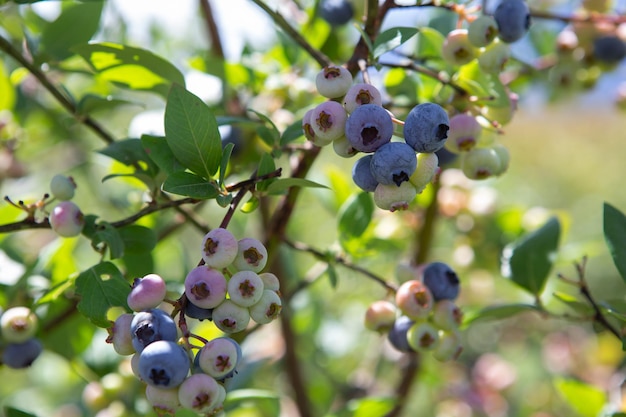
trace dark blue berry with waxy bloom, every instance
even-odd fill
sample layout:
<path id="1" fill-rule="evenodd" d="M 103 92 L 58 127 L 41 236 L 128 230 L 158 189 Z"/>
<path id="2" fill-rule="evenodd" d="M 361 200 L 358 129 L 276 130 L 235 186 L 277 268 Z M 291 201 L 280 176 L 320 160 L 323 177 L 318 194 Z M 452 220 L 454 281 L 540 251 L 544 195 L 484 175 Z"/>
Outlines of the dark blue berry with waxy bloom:
<path id="1" fill-rule="evenodd" d="M 522 38 L 526 33 L 530 27 L 531 21 L 530 11 L 527 3 L 523 0 L 503 0 L 496 9 L 493 16 L 496 22 L 498 29 L 498 36 L 504 43 L 512 43 Z"/>
<path id="2" fill-rule="evenodd" d="M 388 334 L 388 339 L 393 346 L 398 350 L 402 352 L 410 352 L 414 351 L 409 345 L 407 337 L 408 330 L 412 327 L 415 322 L 406 316 L 399 316 L 395 321 L 391 329 Z"/>
<path id="3" fill-rule="evenodd" d="M 2 363 L 11 368 L 18 369 L 29 367 L 39 356 L 43 352 L 43 347 L 40 341 L 36 338 L 32 338 L 22 343 L 10 343 L 5 346 L 2 356 Z"/>
<path id="4" fill-rule="evenodd" d="M 175 322 L 167 313 L 162 310 L 156 309 L 141 312 L 136 314 L 131 323 L 131 333 L 133 346 L 137 352 L 142 352 L 144 348 L 154 342 L 161 340 L 175 341 L 177 338 L 177 328 Z"/>
<path id="5" fill-rule="evenodd" d="M 393 134 L 393 122 L 391 116 L 384 108 L 374 104 L 366 104 L 357 107 L 348 118 L 345 125 L 345 136 L 355 149 L 362 152 L 373 152 L 381 146 L 390 141 Z"/>
<path id="6" fill-rule="evenodd" d="M 371 170 L 371 161 L 374 155 L 366 155 L 358 160 L 353 167 L 352 172 L 352 177 L 355 184 L 363 190 L 370 192 L 374 192 L 378 183 Z"/>
<path id="7" fill-rule="evenodd" d="M 443 147 L 448 136 L 449 124 L 449 119 L 447 113 L 440 105 L 433 103 L 421 103 L 413 108 L 409 113 L 405 121 L 404 130 L 404 136 L 406 143 L 410 145 L 416 152 L 425 152 L 430 153 L 435 152 Z"/>
<path id="8" fill-rule="evenodd" d="M 626 57 L 626 43 L 616 36 L 603 36 L 595 39 L 593 42 L 593 56 L 599 61 L 611 64 L 618 63 Z"/>
<path id="9" fill-rule="evenodd" d="M 154 341 L 141 352 L 139 359 L 139 373 L 141 378 L 148 384 L 156 387 L 165 388 L 171 388 L 180 385 L 186 378 L 190 368 L 190 361 L 185 349 L 174 342 L 166 340 Z"/>
<path id="10" fill-rule="evenodd" d="M 376 150 L 371 161 L 370 169 L 373 175 L 379 183 L 387 185 L 393 185 L 399 186 L 403 182 L 408 181 L 415 170 L 417 166 L 417 160 L 415 152 L 413 148 L 405 143 L 401 142 L 389 142 Z"/>
<path id="11" fill-rule="evenodd" d="M 458 297 L 460 288 L 460 281 L 455 271 L 447 264 L 440 262 L 434 262 L 429 264 L 424 268 L 423 275 L 423 281 L 430 291 L 435 301 L 443 300 L 446 299 L 453 300 Z"/>
<path id="12" fill-rule="evenodd" d="M 320 3 L 320 7 L 319 12 L 321 17 L 330 24 L 334 26 L 338 26 L 346 24 L 351 20 L 354 15 L 354 11 L 351 3 L 346 0 L 322 0 Z"/>

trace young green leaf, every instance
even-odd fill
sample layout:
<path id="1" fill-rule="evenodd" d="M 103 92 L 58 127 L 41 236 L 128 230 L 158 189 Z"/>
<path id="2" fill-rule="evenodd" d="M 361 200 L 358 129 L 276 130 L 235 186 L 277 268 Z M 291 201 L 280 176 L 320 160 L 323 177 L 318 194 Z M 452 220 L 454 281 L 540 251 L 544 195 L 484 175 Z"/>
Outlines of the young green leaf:
<path id="1" fill-rule="evenodd" d="M 180 172 L 175 172 L 168 176 L 163 185 L 163 190 L 170 193 L 201 199 L 210 199 L 214 198 L 219 194 L 215 184 L 195 174 L 187 172 L 179 171 Z"/>
<path id="2" fill-rule="evenodd" d="M 124 243 L 117 229 L 109 223 L 104 222 L 97 225 L 96 231 L 91 240 L 91 246 L 99 251 L 103 245 L 106 245 L 109 251 L 111 259 L 116 259 L 122 256 L 125 248 Z"/>
<path id="3" fill-rule="evenodd" d="M 174 84 L 171 89 L 165 109 L 165 130 L 167 143 L 175 156 L 184 166 L 200 176 L 208 180 L 217 172 L 222 158 L 222 149 L 220 136 L 216 120 L 210 109 L 202 100 L 179 85 Z"/>
<path id="4" fill-rule="evenodd" d="M 557 391 L 571 408 L 579 415 L 583 417 L 595 417 L 599 416 L 602 410 L 607 403 L 608 399 L 604 391 L 596 387 L 577 380 L 561 378 L 557 378 L 554 383 Z"/>
<path id="5" fill-rule="evenodd" d="M 619 210 L 608 203 L 604 203 L 604 220 L 603 224 L 604 236 L 615 265 L 620 274 L 622 279 L 626 281 L 626 216 Z"/>
<path id="6" fill-rule="evenodd" d="M 370 193 L 362 192 L 351 196 L 342 206 L 339 212 L 339 219 L 338 228 L 341 239 L 349 239 L 361 236 L 365 231 L 371 222 L 375 207 Z"/>
<path id="7" fill-rule="evenodd" d="M 157 173 L 159 168 L 156 164 L 148 155 L 140 140 L 136 139 L 126 139 L 124 140 L 117 141 L 98 151 L 100 153 L 110 157 L 128 166 L 135 166 L 153 178 Z"/>
<path id="8" fill-rule="evenodd" d="M 419 29 L 415 27 L 394 27 L 383 32 L 378 35 L 374 43 L 372 52 L 375 59 L 379 58 L 383 54 L 396 48 L 407 41 L 418 33 Z"/>
<path id="9" fill-rule="evenodd" d="M 473 323 L 478 322 L 494 320 L 501 320 L 529 311 L 540 311 L 540 309 L 534 305 L 530 304 L 506 304 L 504 305 L 495 305 L 487 307 L 475 313 L 467 315 L 464 319 L 463 325 L 467 326 Z"/>
<path id="10" fill-rule="evenodd" d="M 559 220 L 555 217 L 553 217 L 540 228 L 529 234 L 514 244 L 509 257 L 504 259 L 504 266 L 509 272 L 511 280 L 524 289 L 536 296 L 540 295 L 543 290 L 553 264 L 553 258 L 558 248 L 560 233 L 560 225 Z"/>
<path id="11" fill-rule="evenodd" d="M 259 117 L 264 123 L 256 129 L 257 133 L 266 144 L 271 147 L 275 147 L 279 144 L 280 140 L 280 133 L 275 125 L 270 118 L 254 110 L 250 109 L 248 110 L 253 113 Z"/>
<path id="12" fill-rule="evenodd" d="M 176 158 L 172 152 L 164 137 L 160 137 L 148 135 L 142 135 L 141 142 L 147 155 L 164 172 L 169 175 L 175 172 L 184 171 L 185 167 Z"/>
<path id="13" fill-rule="evenodd" d="M 115 307 L 122 307 L 128 309 L 127 302 L 127 297 L 131 289 L 130 285 L 125 281 L 122 274 L 116 266 L 110 262 L 102 262 L 79 274 L 76 280 L 76 292 L 80 297 L 80 301 L 78 305 L 78 310 L 96 325 L 105 328 L 110 326 L 110 322 L 107 318 L 107 313 L 110 308 Z"/>
<path id="14" fill-rule="evenodd" d="M 261 157 L 257 171 L 257 176 L 262 176 L 270 173 L 276 170 L 275 163 L 272 157 L 268 153 L 264 153 Z M 258 191 L 263 191 L 267 190 L 268 186 L 277 179 L 272 178 L 259 182 L 256 187 Z"/>
<path id="15" fill-rule="evenodd" d="M 229 161 L 233 150 L 236 145 L 232 143 L 228 143 L 224 148 L 222 154 L 222 159 L 220 164 L 219 177 L 219 182 L 220 186 L 224 186 L 224 180 Z"/>
<path id="16" fill-rule="evenodd" d="M 301 178 L 278 178 L 268 186 L 266 190 L 268 194 L 280 194 L 292 187 L 322 188 L 328 188 L 327 186 L 317 183 L 313 181 Z"/>
<path id="17" fill-rule="evenodd" d="M 282 135 L 280 139 L 280 146 L 284 146 L 297 139 L 304 135 L 302 125 L 302 120 L 298 120 L 286 128 Z"/>
<path id="18" fill-rule="evenodd" d="M 263 416 L 270 417 L 278 417 L 280 414 L 280 403 L 279 398 L 274 392 L 256 389 L 237 389 L 227 393 L 227 396 L 224 402 L 224 412 L 232 411 L 236 409 L 244 403 L 252 403 L 257 411 Z"/>

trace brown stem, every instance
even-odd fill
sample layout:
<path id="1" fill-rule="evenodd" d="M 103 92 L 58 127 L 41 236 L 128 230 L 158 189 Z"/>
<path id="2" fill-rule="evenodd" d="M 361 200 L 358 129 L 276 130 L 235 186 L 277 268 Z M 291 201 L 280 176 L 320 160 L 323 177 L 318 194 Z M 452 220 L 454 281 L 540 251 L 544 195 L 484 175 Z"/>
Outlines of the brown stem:
<path id="1" fill-rule="evenodd" d="M 212 7 L 209 0 L 200 0 L 200 5 L 205 24 L 211 40 L 211 45 L 214 56 L 221 59 L 224 59 L 224 52 L 220 34 L 217 26 Z"/>
<path id="2" fill-rule="evenodd" d="M 420 358 L 418 353 L 408 353 L 407 355 L 408 363 L 403 368 L 403 376 L 395 390 L 396 394 L 396 403 L 394 407 L 385 417 L 396 417 L 400 415 L 404 409 L 412 387 L 420 368 Z"/>
<path id="3" fill-rule="evenodd" d="M 417 246 L 415 250 L 413 262 L 417 265 L 421 264 L 427 261 L 434 236 L 434 230 L 439 209 L 437 196 L 440 189 L 440 185 L 438 181 L 433 184 L 433 191 L 432 198 L 424 213 L 422 227 L 416 236 L 416 242 Z"/>

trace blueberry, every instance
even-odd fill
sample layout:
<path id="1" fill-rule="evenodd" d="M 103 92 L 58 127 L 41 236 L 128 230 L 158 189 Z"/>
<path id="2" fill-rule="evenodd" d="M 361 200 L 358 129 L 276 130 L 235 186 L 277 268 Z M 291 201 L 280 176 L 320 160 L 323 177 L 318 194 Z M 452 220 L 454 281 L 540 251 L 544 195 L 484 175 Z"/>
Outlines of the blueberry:
<path id="1" fill-rule="evenodd" d="M 457 298 L 459 294 L 460 281 L 455 271 L 447 264 L 440 262 L 434 262 L 429 264 L 424 268 L 423 275 L 423 281 L 430 291 L 435 301 L 443 300 L 446 299 L 453 300 Z"/>
<path id="2" fill-rule="evenodd" d="M 387 185 L 393 185 L 400 186 L 402 182 L 408 181 L 415 170 L 417 166 L 417 160 L 415 152 L 412 147 L 402 142 L 389 142 L 376 150 L 371 161 L 370 169 L 373 175 L 379 183 Z"/>
<path id="3" fill-rule="evenodd" d="M 500 157 L 496 151 L 492 148 L 475 148 L 462 154 L 462 163 L 461 168 L 466 177 L 476 180 L 480 180 L 488 178 L 495 175 L 498 175 L 504 171 Z"/>
<path id="4" fill-rule="evenodd" d="M 223 380 L 232 377 L 236 371 L 238 365 L 242 358 L 242 351 L 240 345 L 234 340 L 228 337 L 221 337 L 212 340 L 205 344 L 197 354 L 198 360 L 198 364 L 202 371 L 218 380 Z"/>
<path id="5" fill-rule="evenodd" d="M 282 309 L 282 301 L 276 291 L 268 290 L 264 290 L 261 298 L 257 303 L 249 307 L 249 312 L 252 320 L 259 324 L 267 324 L 277 318 Z"/>
<path id="6" fill-rule="evenodd" d="M 263 244 L 259 240 L 252 238 L 243 238 L 238 241 L 238 253 L 233 263 L 234 268 L 240 271 L 247 270 L 259 273 L 266 265 L 268 256 L 267 250 Z"/>
<path id="7" fill-rule="evenodd" d="M 132 342 L 131 325 L 133 318 L 133 314 L 121 314 L 115 321 L 110 330 L 110 336 L 107 340 L 111 342 L 116 352 L 121 355 L 130 355 L 136 352 Z"/>
<path id="8" fill-rule="evenodd" d="M 149 385 L 162 388 L 172 388 L 181 384 L 186 378 L 190 368 L 190 362 L 186 350 L 171 340 L 160 340 L 154 342 L 147 346 L 141 353 L 139 357 L 139 372 L 141 379 Z"/>
<path id="9" fill-rule="evenodd" d="M 196 412 L 205 415 L 213 415 L 216 410 L 221 407 L 224 399 L 225 393 L 223 386 L 218 383 L 214 378 L 206 374 L 198 373 L 191 376 L 184 381 L 179 388 L 178 395 L 180 404 L 185 408 L 190 409 Z"/>
<path id="10" fill-rule="evenodd" d="M 157 309 L 153 309 L 136 314 L 131 323 L 131 328 L 132 342 L 133 346 L 137 352 L 141 352 L 149 345 L 154 342 L 161 340 L 175 341 L 177 338 L 177 328 L 175 322 L 168 314 L 161 310 Z"/>
<path id="11" fill-rule="evenodd" d="M 374 104 L 382 107 L 382 99 L 381 94 L 377 88 L 370 84 L 359 83 L 352 86 L 344 96 L 343 103 L 347 112 L 352 113 L 358 106 L 366 104 Z"/>
<path id="12" fill-rule="evenodd" d="M 525 1 L 521 0 L 503 0 L 496 9 L 493 16 L 498 27 L 498 36 L 504 43 L 512 43 L 522 38 L 529 29 L 531 22 L 531 18 L 529 8 Z"/>
<path id="13" fill-rule="evenodd" d="M 476 47 L 483 47 L 489 45 L 497 35 L 498 31 L 497 24 L 492 16 L 482 15 L 477 18 L 468 25 L 468 40 Z"/>
<path id="14" fill-rule="evenodd" d="M 347 120 L 345 127 L 345 136 L 355 149 L 362 152 L 373 152 L 384 144 L 389 142 L 393 134 L 393 122 L 391 116 L 383 107 L 373 104 L 366 104 L 357 107 L 350 115 Z"/>
<path id="15" fill-rule="evenodd" d="M 418 322 L 409 328 L 407 336 L 409 346 L 416 351 L 430 351 L 437 348 L 439 340 L 439 334 L 438 329 L 428 322 Z"/>
<path id="16" fill-rule="evenodd" d="M 599 61 L 611 64 L 614 64 L 619 62 L 626 57 L 626 43 L 616 36 L 604 36 L 596 38 L 593 42 L 593 56 Z"/>
<path id="17" fill-rule="evenodd" d="M 263 294 L 264 286 L 263 282 L 259 275 L 252 271 L 240 271 L 232 275 L 232 276 L 228 282 L 228 292 L 231 301 L 242 307 L 249 307 L 257 303 L 261 298 Z"/>
<path id="18" fill-rule="evenodd" d="M 7 309 L 0 317 L 0 334 L 5 341 L 11 343 L 22 343 L 32 338 L 35 334 L 38 328 L 38 318 L 30 308 L 23 306 L 18 306 Z"/>
<path id="19" fill-rule="evenodd" d="M 10 343 L 6 345 L 2 357 L 2 362 L 10 368 L 19 369 L 31 366 L 44 349 L 40 341 L 36 338 L 32 338 L 22 343 Z"/>
<path id="20" fill-rule="evenodd" d="M 320 95 L 332 99 L 342 97 L 345 95 L 352 85 L 352 74 L 344 67 L 335 65 L 331 65 L 323 68 L 316 76 L 315 83 L 316 81 L 316 87 Z"/>
<path id="21" fill-rule="evenodd" d="M 194 268 L 188 273 L 185 279 L 185 292 L 187 299 L 198 307 L 208 309 L 213 308 L 220 304 L 226 298 L 227 286 L 227 281 L 223 274 L 217 270 L 202 265 Z"/>
<path id="22" fill-rule="evenodd" d="M 378 183 L 371 170 L 371 161 L 374 155 L 366 155 L 358 160 L 354 165 L 352 171 L 352 177 L 355 184 L 363 190 L 370 192 L 374 192 Z"/>
<path id="23" fill-rule="evenodd" d="M 134 311 L 142 311 L 157 307 L 164 299 L 167 291 L 165 282 L 162 277 L 156 274 L 149 274 L 141 278 L 134 279 L 132 289 L 127 298 L 127 305 Z"/>
<path id="24" fill-rule="evenodd" d="M 50 185 L 50 190 L 53 196 L 57 199 L 63 201 L 71 200 L 74 196 L 76 187 L 76 183 L 74 181 L 72 177 L 65 176 L 60 174 L 54 176 L 51 180 Z"/>
<path id="25" fill-rule="evenodd" d="M 448 33 L 442 46 L 442 56 L 445 61 L 451 65 L 456 66 L 460 66 L 469 63 L 478 56 L 478 49 L 469 41 L 467 29 L 456 29 Z"/>
<path id="26" fill-rule="evenodd" d="M 237 255 L 238 247 L 237 240 L 231 232 L 223 228 L 215 228 L 207 233 L 203 238 L 202 245 L 202 258 L 207 266 L 217 269 L 222 269 L 230 265 L 234 260 Z"/>
<path id="27" fill-rule="evenodd" d="M 344 25 L 350 21 L 354 15 L 354 11 L 351 3 L 346 0 L 322 0 L 320 3 L 320 10 L 319 8 L 320 17 L 330 24 L 334 26 Z"/>
<path id="28" fill-rule="evenodd" d="M 250 316 L 249 309 L 238 305 L 229 299 L 222 302 L 218 307 L 216 307 L 213 313 L 213 320 L 217 327 L 225 333 L 235 333 L 244 330 L 250 321 Z"/>
<path id="29" fill-rule="evenodd" d="M 201 321 L 207 319 L 212 321 L 212 316 L 213 310 L 212 308 L 206 309 L 208 308 L 202 308 L 197 306 L 191 302 L 187 300 L 184 311 L 185 316 L 192 318 L 197 319 Z"/>
<path id="30" fill-rule="evenodd" d="M 416 152 L 426 152 L 430 153 L 435 152 L 443 147 L 447 138 L 449 127 L 449 119 L 445 110 L 437 104 L 433 103 L 421 103 L 413 108 L 409 113 L 405 121 L 404 130 L 404 135 L 406 143 L 413 147 Z"/>
<path id="31" fill-rule="evenodd" d="M 388 339 L 393 346 L 398 350 L 402 352 L 410 352 L 414 351 L 409 345 L 407 337 L 408 330 L 412 327 L 415 322 L 406 316 L 399 316 L 395 321 L 388 335 Z"/>
<path id="32" fill-rule="evenodd" d="M 417 190 L 410 181 L 401 182 L 400 186 L 380 184 L 375 189 L 373 198 L 376 206 L 384 210 L 388 210 L 392 212 L 396 211 L 407 210 L 410 203 L 414 200 L 417 195 Z"/>
<path id="33" fill-rule="evenodd" d="M 81 232 L 85 223 L 84 216 L 77 205 L 70 201 L 62 201 L 53 209 L 49 216 L 49 222 L 52 228 L 59 236 L 66 237 L 73 237 L 79 235 Z"/>

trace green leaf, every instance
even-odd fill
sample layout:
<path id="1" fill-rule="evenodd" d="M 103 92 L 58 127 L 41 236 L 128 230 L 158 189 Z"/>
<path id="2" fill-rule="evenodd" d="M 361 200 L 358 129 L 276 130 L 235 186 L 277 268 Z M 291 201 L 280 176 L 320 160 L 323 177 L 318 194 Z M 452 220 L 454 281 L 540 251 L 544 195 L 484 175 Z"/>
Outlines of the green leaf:
<path id="1" fill-rule="evenodd" d="M 443 34 L 437 30 L 430 27 L 421 27 L 417 39 L 417 55 L 420 59 L 440 57 L 442 48 L 445 38 Z"/>
<path id="2" fill-rule="evenodd" d="M 264 123 L 264 124 L 256 129 L 257 133 L 265 143 L 269 146 L 273 148 L 277 146 L 280 142 L 280 133 L 278 129 L 275 125 L 270 118 L 252 109 L 247 110 L 251 112 L 258 116 Z"/>
<path id="3" fill-rule="evenodd" d="M 210 179 L 217 171 L 221 162 L 222 150 L 220 135 L 215 117 L 207 105 L 200 99 L 179 85 L 174 84 L 171 89 L 165 109 L 165 130 L 167 143 L 175 156 L 184 166 L 205 179 Z"/>
<path id="4" fill-rule="evenodd" d="M 224 411 L 228 412 L 237 409 L 252 407 L 264 417 L 278 417 L 280 414 L 280 400 L 278 396 L 272 392 L 258 389 L 240 389 L 228 392 L 224 404 Z"/>
<path id="5" fill-rule="evenodd" d="M 151 160 L 155 162 L 158 167 L 164 172 L 169 175 L 175 172 L 184 171 L 185 167 L 177 160 L 164 137 L 160 137 L 148 135 L 142 135 L 141 140 L 143 146 L 146 153 Z"/>
<path id="6" fill-rule="evenodd" d="M 98 151 L 100 153 L 110 157 L 128 166 L 135 166 L 149 175 L 153 177 L 158 171 L 158 167 L 152 159 L 148 155 L 141 141 L 137 139 L 126 139 L 124 140 L 117 141 Z"/>
<path id="7" fill-rule="evenodd" d="M 280 146 L 284 146 L 303 136 L 304 135 L 302 125 L 302 120 L 298 120 L 286 128 L 282 135 L 280 139 Z"/>
<path id="8" fill-rule="evenodd" d="M 140 105 L 127 100 L 115 99 L 109 96 L 105 97 L 93 94 L 85 94 L 80 100 L 77 105 L 78 114 L 87 115 L 100 110 L 112 110 L 124 105 Z"/>
<path id="9" fill-rule="evenodd" d="M 331 286 L 334 289 L 336 289 L 338 281 L 338 275 L 336 269 L 332 263 L 328 263 L 327 269 L 326 271 L 328 275 Z"/>
<path id="10" fill-rule="evenodd" d="M 4 408 L 4 414 L 8 417 L 38 417 L 34 414 L 11 407 L 8 406 Z"/>
<path id="11" fill-rule="evenodd" d="M 91 2 L 77 3 L 64 9 L 57 19 L 45 27 L 41 35 L 40 49 L 44 54 L 41 58 L 47 61 L 47 56 L 51 57 L 55 60 L 60 61 L 73 55 L 72 47 L 76 45 L 83 44 L 89 41 L 99 28 L 104 1 L 93 1 Z"/>
<path id="12" fill-rule="evenodd" d="M 585 315 L 594 313 L 593 307 L 585 303 L 580 301 L 575 297 L 569 294 L 561 292 L 556 292 L 552 295 L 557 299 L 569 307 L 573 310 L 577 312 Z"/>
<path id="13" fill-rule="evenodd" d="M 510 277 L 516 284 L 534 295 L 539 295 L 543 290 L 547 279 L 553 264 L 553 259 L 558 248 L 560 233 L 560 223 L 556 217 L 552 217 L 541 228 L 526 236 L 513 245 L 510 257 L 504 260 L 505 264 L 508 260 L 508 265 L 510 272 Z"/>
<path id="14" fill-rule="evenodd" d="M 260 203 L 259 199 L 255 196 L 253 194 L 247 202 L 242 205 L 240 210 L 244 213 L 250 213 L 257 209 Z"/>
<path id="15" fill-rule="evenodd" d="M 154 272 L 154 261 L 152 252 L 130 252 L 126 251 L 122 259 L 126 268 L 125 271 L 126 276 L 131 277 L 141 277 Z"/>
<path id="16" fill-rule="evenodd" d="M 9 75 L 4 65 L 4 61 L 0 59 L 0 110 L 12 110 L 15 104 L 16 100 L 16 93 L 15 89 L 10 80 Z"/>
<path id="17" fill-rule="evenodd" d="M 218 194 L 218 191 L 214 183 L 208 181 L 200 176 L 187 172 L 179 171 L 169 175 L 163 185 L 163 190 L 170 193 L 201 199 L 209 199 L 216 198 Z"/>
<path id="18" fill-rule="evenodd" d="M 95 234 L 91 239 L 91 244 L 93 248 L 100 251 L 103 244 L 109 249 L 111 259 L 116 259 L 122 256 L 125 248 L 124 243 L 117 229 L 110 224 L 105 222 L 98 224 Z"/>
<path id="19" fill-rule="evenodd" d="M 110 326 L 110 322 L 107 318 L 107 313 L 110 308 L 115 307 L 122 307 L 128 310 L 127 301 L 127 297 L 131 289 L 130 285 L 125 281 L 121 273 L 113 263 L 109 262 L 102 262 L 79 274 L 76 280 L 76 292 L 80 297 L 80 301 L 78 305 L 78 310 L 96 325 L 105 328 Z"/>
<path id="20" fill-rule="evenodd" d="M 268 186 L 266 190 L 268 194 L 278 194 L 282 193 L 288 189 L 292 187 L 323 188 L 329 188 L 326 186 L 310 180 L 299 178 L 278 178 Z"/>
<path id="21" fill-rule="evenodd" d="M 354 195 L 345 202 L 340 209 L 339 216 L 338 230 L 341 238 L 345 240 L 358 237 L 362 235 L 370 224 L 375 208 L 371 194 L 366 192 L 362 192 Z"/>
<path id="22" fill-rule="evenodd" d="M 596 387 L 576 380 L 571 379 L 557 378 L 554 383 L 556 389 L 570 407 L 583 417 L 597 417 L 607 403 L 608 399 L 604 391 Z"/>
<path id="23" fill-rule="evenodd" d="M 620 211 L 608 203 L 604 203 L 604 221 L 603 226 L 605 239 L 615 265 L 620 274 L 622 279 L 626 281 L 626 216 Z"/>
<path id="24" fill-rule="evenodd" d="M 223 186 L 225 175 L 231 155 L 234 148 L 236 144 L 228 143 L 224 148 L 222 154 L 222 159 L 220 164 L 219 177 L 219 184 Z"/>
<path id="25" fill-rule="evenodd" d="M 394 408 L 396 401 L 392 398 L 380 398 L 370 397 L 367 398 L 352 400 L 348 403 L 348 409 L 353 412 L 352 417 L 382 417 L 386 415 Z"/>
<path id="26" fill-rule="evenodd" d="M 376 60 L 379 57 L 383 54 L 396 48 L 414 36 L 419 32 L 419 29 L 415 27 L 394 27 L 379 34 L 376 39 L 373 46 L 373 55 Z"/>
<path id="27" fill-rule="evenodd" d="M 93 69 L 105 80 L 126 88 L 143 91 L 151 91 L 167 98 L 171 85 L 175 83 L 184 86 L 185 82 L 182 73 L 170 62 L 144 49 L 113 43 L 90 43 L 75 46 L 71 49 L 88 62 Z M 74 32 L 65 30 L 70 34 Z"/>
<path id="28" fill-rule="evenodd" d="M 270 154 L 264 153 L 261 157 L 257 171 L 257 176 L 262 176 L 270 173 L 276 170 L 275 162 Z M 268 186 L 276 180 L 275 178 L 272 178 L 259 182 L 256 187 L 258 191 L 263 191 L 267 190 Z"/>
<path id="29" fill-rule="evenodd" d="M 157 236 L 153 229 L 138 225 L 130 225 L 118 229 L 119 234 L 124 243 L 125 250 L 124 253 L 131 253 L 135 254 L 145 252 L 149 252 L 153 250 L 157 243 Z"/>
<path id="30" fill-rule="evenodd" d="M 477 322 L 506 319 L 521 313 L 529 311 L 540 311 L 540 309 L 534 305 L 528 304 L 508 304 L 504 305 L 495 305 L 487 307 L 473 314 L 468 314 L 464 319 L 463 325 L 466 326 Z"/>

